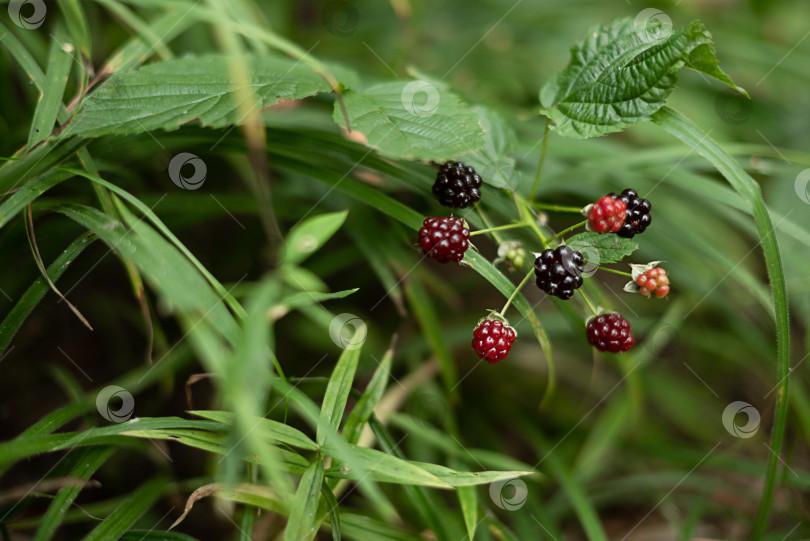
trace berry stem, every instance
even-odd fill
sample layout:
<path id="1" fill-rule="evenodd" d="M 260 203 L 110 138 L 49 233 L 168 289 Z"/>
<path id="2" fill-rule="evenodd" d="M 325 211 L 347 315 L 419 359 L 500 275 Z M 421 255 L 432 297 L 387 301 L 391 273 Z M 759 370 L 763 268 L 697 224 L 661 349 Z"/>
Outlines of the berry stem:
<path id="1" fill-rule="evenodd" d="M 522 280 L 507 300 L 505 304 L 499 312 L 500 315 L 503 316 L 518 293 L 534 274 L 534 269 L 533 267 Z"/>
<path id="2" fill-rule="evenodd" d="M 528 225 L 524 223 L 514 223 L 496 227 L 492 227 L 485 229 L 477 230 L 470 233 L 470 236 L 478 235 L 497 231 L 525 227 Z"/>
<path id="3" fill-rule="evenodd" d="M 567 228 L 561 231 L 550 238 L 546 241 L 549 243 L 552 241 L 573 230 L 583 226 L 589 222 L 585 220 L 581 222 Z"/>
<path id="4" fill-rule="evenodd" d="M 587 296 L 584 291 L 580 290 L 580 295 L 584 302 L 588 307 L 594 316 L 598 315 L 598 311 Z"/>
<path id="5" fill-rule="evenodd" d="M 542 147 L 537 169 L 528 202 L 532 204 L 534 200 L 535 194 L 538 187 L 547 151 L 548 138 L 550 131 L 550 122 L 547 118 L 542 141 Z"/>
<path id="6" fill-rule="evenodd" d="M 562 205 L 539 203 L 532 203 L 533 207 L 538 209 L 555 211 L 562 212 L 567 212 L 581 214 L 583 209 L 580 207 L 566 206 Z"/>
<path id="7" fill-rule="evenodd" d="M 484 223 L 487 227 L 486 229 L 481 231 L 493 231 L 493 237 L 498 244 L 502 243 L 503 239 L 497 232 L 498 228 L 492 226 L 492 224 L 482 209 L 480 205 L 476 205 L 476 210 Z M 471 232 L 471 237 L 475 232 Z"/>
<path id="8" fill-rule="evenodd" d="M 632 274 L 622 271 L 610 268 L 604 267 L 598 267 L 598 271 L 599 270 L 605 271 L 625 276 L 632 278 Z"/>

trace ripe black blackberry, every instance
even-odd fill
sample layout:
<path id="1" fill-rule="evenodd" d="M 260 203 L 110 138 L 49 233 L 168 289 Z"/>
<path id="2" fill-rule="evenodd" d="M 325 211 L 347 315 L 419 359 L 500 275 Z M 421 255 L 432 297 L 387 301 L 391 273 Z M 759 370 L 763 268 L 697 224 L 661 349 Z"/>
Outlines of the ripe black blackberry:
<path id="1" fill-rule="evenodd" d="M 607 194 L 612 198 L 623 201 L 626 206 L 624 225 L 615 233 L 622 238 L 631 238 L 636 234 L 644 232 L 651 222 L 651 203 L 646 199 L 640 198 L 635 190 L 629 188 L 622 191 L 621 196 L 614 193 Z"/>
<path id="2" fill-rule="evenodd" d="M 449 161 L 440 166 L 432 191 L 438 197 L 440 204 L 453 208 L 464 208 L 478 201 L 481 196 L 480 190 L 482 183 L 481 177 L 477 174 L 472 166 L 467 166 L 462 162 Z"/>
<path id="3" fill-rule="evenodd" d="M 545 249 L 536 260 L 534 264 L 537 286 L 547 294 L 554 295 L 564 300 L 571 298 L 575 289 L 580 288 L 583 282 L 582 273 L 584 269 L 584 262 L 582 254 L 564 245 L 553 249 Z"/>
<path id="4" fill-rule="evenodd" d="M 423 225 L 418 232 L 419 242 L 425 254 L 440 263 L 459 262 L 463 259 L 464 254 L 469 246 L 469 232 L 462 219 L 448 216 L 428 217 L 423 221 Z"/>

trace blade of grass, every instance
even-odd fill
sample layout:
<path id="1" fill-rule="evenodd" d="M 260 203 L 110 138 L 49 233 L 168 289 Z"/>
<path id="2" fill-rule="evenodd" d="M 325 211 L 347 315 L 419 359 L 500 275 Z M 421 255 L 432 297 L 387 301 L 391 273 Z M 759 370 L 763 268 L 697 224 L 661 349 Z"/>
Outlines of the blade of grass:
<path id="1" fill-rule="evenodd" d="M 752 530 L 752 540 L 762 539 L 766 531 L 779 467 L 788 411 L 788 394 L 790 374 L 790 344 L 789 311 L 784 272 L 778 241 L 759 186 L 753 178 L 744 171 L 740 165 L 713 140 L 693 123 L 669 107 L 664 107 L 653 116 L 654 122 L 708 159 L 746 201 L 752 210 L 759 234 L 770 280 L 776 317 L 777 350 L 776 367 L 777 397 L 765 483 Z"/>
<path id="2" fill-rule="evenodd" d="M 406 296 L 413 310 L 414 314 L 431 351 L 438 357 L 443 381 L 451 402 L 457 400 L 457 393 L 453 390 L 456 388 L 457 374 L 453 359 L 441 330 L 442 326 L 435 308 L 416 273 L 411 273 L 408 282 L 405 287 Z"/>
<path id="3" fill-rule="evenodd" d="M 28 316 L 50 289 L 45 276 L 40 276 L 26 291 L 0 324 L 0 353 L 4 352 L 14 336 Z M 46 274 L 51 282 L 56 282 L 69 266 L 95 239 L 94 233 L 85 233 L 72 242 L 46 270 Z"/>
<path id="4" fill-rule="evenodd" d="M 404 485 L 405 491 L 410 500 L 432 531 L 438 541 L 446 541 L 450 538 L 444 522 L 439 516 L 437 512 L 439 508 L 430 493 L 423 487 L 416 485 Z M 392 436 L 373 414 L 369 420 L 369 425 L 381 449 L 385 452 L 402 459 L 402 454 Z"/>
<path id="5" fill-rule="evenodd" d="M 311 541 L 317 533 L 317 514 L 324 474 L 324 467 L 323 458 L 319 453 L 308 469 L 304 472 L 292 503 L 290 514 L 284 536 L 284 541 Z"/>
<path id="6" fill-rule="evenodd" d="M 65 487 L 58 492 L 45 513 L 34 537 L 34 541 L 46 541 L 53 538 L 54 534 L 64 518 L 65 514 L 81 491 L 81 487 Z M 101 467 L 113 453 L 113 448 L 101 446 L 83 450 L 77 461 L 77 466 L 70 472 L 70 477 L 87 480 Z"/>
<path id="7" fill-rule="evenodd" d="M 30 149 L 50 135 L 54 128 L 61 105 L 73 60 L 67 34 L 62 24 L 55 29 L 49 52 L 47 70 L 44 83 L 40 91 L 40 97 L 34 115 L 28 137 L 27 148 Z"/>
<path id="8" fill-rule="evenodd" d="M 104 541 L 112 539 L 119 539 L 136 522 L 139 517 L 151 507 L 160 496 L 167 485 L 167 480 L 162 477 L 157 477 L 141 485 L 137 490 L 130 494 L 128 498 L 85 537 L 83 541 Z"/>
<path id="9" fill-rule="evenodd" d="M 333 371 L 328 383 L 321 410 L 322 423 L 319 423 L 316 438 L 317 445 L 323 445 L 326 437 L 323 427 L 328 426 L 337 431 L 343 416 L 360 356 L 360 347 L 353 347 L 358 336 L 367 332 L 364 326 L 355 326 L 353 336 L 349 342 L 351 346 L 343 351 Z"/>

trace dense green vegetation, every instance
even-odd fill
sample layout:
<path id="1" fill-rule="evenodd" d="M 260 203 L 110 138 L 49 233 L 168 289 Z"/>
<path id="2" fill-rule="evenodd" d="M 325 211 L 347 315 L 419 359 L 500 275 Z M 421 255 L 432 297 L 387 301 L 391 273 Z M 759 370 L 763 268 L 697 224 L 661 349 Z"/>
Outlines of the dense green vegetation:
<path id="1" fill-rule="evenodd" d="M 810 536 L 806 492 L 809 482 L 810 400 L 807 387 L 810 202 L 808 6 L 799 1 L 679 1 L 648 6 L 619 2 L 462 2 L 360 1 L 31 0 L 4 2 L 0 14 L 0 328 L 0 535 L 5 539 L 477 539 L 803 539 Z M 474 244 L 459 266 L 425 258 L 415 239 L 425 217 L 449 215 L 431 193 L 437 164 L 451 159 L 473 165 L 485 180 L 479 204 L 452 212 L 468 222 Z M 581 232 L 581 207 L 629 186 L 653 202 L 653 225 L 633 240 Z M 584 286 L 568 301 L 547 296 L 532 284 L 534 255 L 566 239 L 590 258 Z M 597 352 L 585 339 L 585 321 L 597 310 L 621 312 L 632 324 L 637 345 L 622 355 Z M 488 365 L 470 347 L 473 328 L 492 310 L 501 310 L 519 335 L 507 359 Z M 673 288 L 664 300 L 622 291 L 632 264 L 663 260 Z M 515 268 L 503 243 L 518 243 L 528 254 Z"/>

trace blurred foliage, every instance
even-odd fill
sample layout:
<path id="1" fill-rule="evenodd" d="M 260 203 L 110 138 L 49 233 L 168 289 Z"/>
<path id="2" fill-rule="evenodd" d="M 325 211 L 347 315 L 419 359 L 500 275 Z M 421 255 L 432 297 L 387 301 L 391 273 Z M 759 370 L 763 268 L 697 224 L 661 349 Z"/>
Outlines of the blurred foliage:
<path id="1" fill-rule="evenodd" d="M 228 410 L 244 421 L 261 414 L 314 436 L 318 410 L 342 351 L 328 331 L 335 314 L 355 314 L 368 329 L 346 411 L 353 408 L 380 365 L 390 363 L 390 380 L 361 442 L 396 457 L 466 471 L 535 469 L 520 509 L 507 509 L 518 493 L 492 491 L 490 486 L 457 492 L 404 484 L 330 482 L 336 472 L 309 470 L 304 479 L 325 478 L 339 504 L 343 537 L 354 539 L 416 539 L 429 528 L 438 539 L 462 539 L 475 509 L 476 539 L 747 539 L 762 489 L 775 396 L 774 314 L 758 234 L 744 202 L 701 156 L 649 122 L 607 137 L 581 141 L 551 135 L 537 201 L 576 208 L 630 185 L 654 203 L 654 218 L 631 261 L 664 260 L 673 285 L 668 301 L 653 301 L 621 292 L 626 278 L 599 272 L 585 289 L 598 304 L 630 316 L 639 346 L 622 357 L 595 355 L 584 339 L 585 306 L 550 300 L 530 284 L 523 290 L 553 350 L 558 388 L 539 409 L 549 381 L 549 366 L 528 319 L 510 316 L 520 335 L 508 359 L 495 366 L 479 362 L 468 345 L 476 321 L 504 303 L 504 295 L 471 269 L 421 262 L 408 218 L 444 213 L 429 193 L 435 170 L 422 163 L 390 160 L 344 138 L 332 118 L 334 97 L 322 94 L 262 110 L 271 197 L 256 174 L 250 128 L 199 128 L 106 136 L 72 148 L 73 138 L 58 144 L 74 174 L 32 201 L 38 249 L 46 268 L 70 246 L 78 251 L 56 285 L 95 328 L 89 332 L 52 292 L 30 304 L 31 313 L 0 357 L 2 491 L 22 496 L 0 503 L 0 531 L 7 539 L 32 533 L 46 518 L 59 528 L 55 538 L 102 537 L 109 524 L 164 533 L 195 489 L 217 482 L 259 484 L 283 491 L 298 478 L 267 464 L 246 469 L 242 457 L 274 455 L 259 435 L 239 440 L 251 427 L 191 419 L 186 410 Z M 28 31 L 11 23 L 0 9 L 0 157 L 23 157 L 41 95 L 18 51 L 24 50 L 44 74 L 59 58 L 58 37 L 76 44 L 63 102 L 68 105 L 105 66 L 125 70 L 163 59 L 241 49 L 262 57 L 287 40 L 321 62 L 354 69 L 362 86 L 414 78 L 428 80 L 499 114 L 516 133 L 514 188 L 529 195 L 546 125 L 539 112 L 538 89 L 568 62 L 570 48 L 592 25 L 658 8 L 678 27 L 700 18 L 714 38 L 721 67 L 752 96 L 749 102 L 715 81 L 685 70 L 668 102 L 723 145 L 761 185 L 782 249 L 791 306 L 793 341 L 790 409 L 781 471 L 767 540 L 808 538 L 810 400 L 807 390 L 810 302 L 806 256 L 810 242 L 810 200 L 795 179 L 810 166 L 808 71 L 810 4 L 794 1 L 688 0 L 652 3 L 483 0 L 461 2 L 277 0 L 273 2 L 162 0 L 51 2 L 43 26 Z M 276 512 L 255 512 L 275 499 L 256 490 L 200 500 L 175 530 L 202 539 L 279 538 L 285 522 Z M 196 445 L 120 436 L 94 409 L 97 392 L 112 383 L 134 394 L 136 416 L 164 418 L 167 439 L 205 427 L 237 452 L 225 461 L 187 434 Z M 27 239 L 24 210 L 4 215 L 0 235 L 0 313 L 5 320 L 37 279 L 41 296 L 47 292 Z M 344 225 L 308 258 L 280 263 L 270 218 L 287 234 L 306 219 L 348 210 Z M 51 500 L 33 482 L 64 476 L 97 479 L 102 485 L 84 487 L 62 517 L 46 516 Z M 170 160 L 181 151 L 202 157 L 208 173 L 202 189 L 183 192 L 166 175 Z M 735 438 L 722 426 L 722 411 L 733 401 L 747 401 L 761 413 L 761 427 L 752 438 Z M 487 186 L 482 206 L 491 222 L 503 225 L 517 218 L 510 196 Z M 66 172 L 48 161 L 59 153 L 44 144 L 37 179 Z M 205 300 L 230 296 L 215 324 L 205 319 Z M 500 234 L 538 252 L 532 232 L 517 228 Z M 546 211 L 548 228 L 555 232 L 571 225 L 571 215 Z M 59 451 L 92 430 L 103 430 L 90 448 Z M 8 161 L 0 175 L 4 189 L 25 174 Z M 475 236 L 483 260 L 497 259 L 497 243 Z M 24 432 L 47 446 L 37 451 L 11 440 Z M 74 242 L 92 221 L 102 242 Z M 301 291 L 345 293 L 299 304 Z M 143 208 L 89 177 L 100 177 L 142 203 Z M 143 236 L 144 244 L 116 245 L 131 230 Z M 143 306 L 151 315 L 153 365 L 144 363 L 151 340 Z M 374 193 L 387 195 L 403 207 L 381 206 Z M 298 395 L 268 375 L 276 367 Z M 474 228 L 486 227 L 478 215 L 463 212 Z M 261 35 L 239 34 L 239 26 L 265 29 Z M 148 287 L 140 305 L 137 296 L 141 274 Z M 69 205 L 77 222 L 53 211 Z M 395 334 L 393 355 L 383 360 Z M 516 284 L 528 267 L 510 276 Z M 335 460 L 352 456 L 339 448 Z M 216 374 L 190 382 L 200 372 Z"/>

